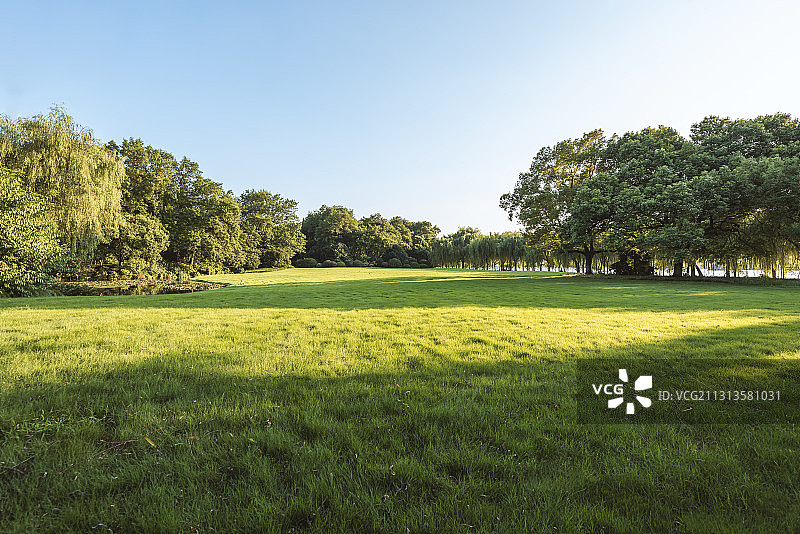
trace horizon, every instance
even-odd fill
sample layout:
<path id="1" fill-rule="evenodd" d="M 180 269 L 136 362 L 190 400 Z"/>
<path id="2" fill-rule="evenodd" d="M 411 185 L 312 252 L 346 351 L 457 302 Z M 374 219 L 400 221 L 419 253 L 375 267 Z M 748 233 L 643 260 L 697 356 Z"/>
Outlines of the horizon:
<path id="1" fill-rule="evenodd" d="M 7 48 L 16 50 L 0 83 L 0 113 L 15 117 L 42 114 L 56 104 L 103 141 L 141 138 L 144 143 L 197 162 L 205 175 L 238 194 L 247 189 L 263 189 L 297 201 L 299 218 L 323 205 L 343 205 L 360 218 L 376 213 L 432 222 L 446 234 L 467 225 L 488 233 L 519 229 L 498 205 L 500 195 L 511 190 L 538 150 L 600 127 L 608 136 L 664 124 L 688 137 L 690 125 L 710 115 L 744 119 L 779 112 L 800 115 L 797 87 L 800 76 L 788 68 L 800 40 L 791 27 L 800 7 L 779 1 L 762 4 L 707 2 L 653 6 L 622 2 L 602 6 L 587 3 L 553 6 L 514 2 L 500 9 L 476 3 L 389 5 L 349 2 L 345 4 L 241 5 L 239 10 L 209 5 L 148 3 L 135 8 L 85 4 L 79 7 L 57 5 L 8 7 L 8 19 L 37 21 L 41 38 L 30 39 L 29 24 L 11 26 L 2 37 Z"/>

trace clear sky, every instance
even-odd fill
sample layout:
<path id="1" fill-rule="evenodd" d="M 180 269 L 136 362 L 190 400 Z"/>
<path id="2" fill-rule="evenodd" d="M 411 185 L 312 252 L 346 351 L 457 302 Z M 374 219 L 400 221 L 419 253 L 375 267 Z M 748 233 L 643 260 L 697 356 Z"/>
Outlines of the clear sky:
<path id="1" fill-rule="evenodd" d="M 0 112 L 14 117 L 43 113 L 56 103 L 103 140 L 139 137 L 146 143 L 198 162 L 206 175 L 236 192 L 260 187 L 300 201 L 300 217 L 323 204 L 348 206 L 360 217 L 375 213 L 431 221 L 447 232 L 468 224 L 487 232 L 517 228 L 498 206 L 499 195 L 512 189 L 519 172 L 525 171 L 539 148 L 599 127 L 611 135 L 666 123 L 687 135 L 691 124 L 710 114 L 744 118 L 781 111 L 800 116 L 800 3 L 767 1 L 613 2 L 458 1 L 176 2 L 3 2 L 0 41 L 4 53 L 0 73 Z"/>

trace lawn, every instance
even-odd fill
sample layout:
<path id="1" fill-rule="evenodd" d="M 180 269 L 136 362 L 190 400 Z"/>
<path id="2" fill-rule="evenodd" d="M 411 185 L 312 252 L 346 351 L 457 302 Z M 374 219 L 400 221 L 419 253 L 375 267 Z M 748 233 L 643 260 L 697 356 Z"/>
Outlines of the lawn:
<path id="1" fill-rule="evenodd" d="M 576 420 L 575 363 L 577 357 L 800 358 L 800 288 L 741 286 L 711 283 L 619 280 L 543 273 L 337 268 L 303 269 L 207 277 L 230 285 L 221 289 L 177 295 L 0 299 L 0 532 L 614 532 L 796 532 L 800 527 L 800 431 L 794 425 L 581 425 Z"/>

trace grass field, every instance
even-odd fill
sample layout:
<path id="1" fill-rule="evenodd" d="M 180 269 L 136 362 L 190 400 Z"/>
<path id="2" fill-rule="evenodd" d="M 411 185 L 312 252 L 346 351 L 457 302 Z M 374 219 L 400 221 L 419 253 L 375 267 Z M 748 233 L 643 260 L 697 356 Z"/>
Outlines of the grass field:
<path id="1" fill-rule="evenodd" d="M 303 269 L 208 278 L 232 284 L 222 289 L 183 295 L 0 299 L 0 532 L 515 532 L 798 532 L 800 525 L 800 430 L 792 425 L 580 425 L 575 421 L 575 358 L 583 356 L 800 358 L 800 288 L 748 287 L 706 283 L 608 280 L 543 273 L 343 269 Z"/>

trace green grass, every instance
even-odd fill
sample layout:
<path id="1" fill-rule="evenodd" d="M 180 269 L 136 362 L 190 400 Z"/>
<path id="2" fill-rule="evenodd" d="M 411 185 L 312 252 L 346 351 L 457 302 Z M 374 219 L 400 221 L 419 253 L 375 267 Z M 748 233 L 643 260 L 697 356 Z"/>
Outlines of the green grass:
<path id="1" fill-rule="evenodd" d="M 800 357 L 800 289 L 600 279 L 542 273 L 475 272 L 452 270 L 297 269 L 207 278 L 231 284 L 223 289 L 182 295 L 0 299 L 0 532 L 433 532 L 791 532 L 800 529 L 800 432 L 792 425 L 580 425 L 576 423 L 575 364 L 576 357 Z"/>

